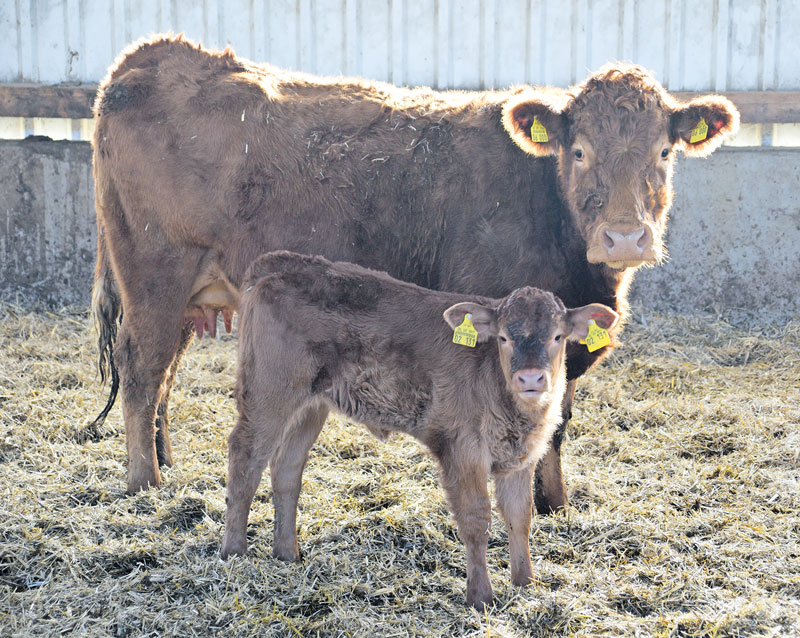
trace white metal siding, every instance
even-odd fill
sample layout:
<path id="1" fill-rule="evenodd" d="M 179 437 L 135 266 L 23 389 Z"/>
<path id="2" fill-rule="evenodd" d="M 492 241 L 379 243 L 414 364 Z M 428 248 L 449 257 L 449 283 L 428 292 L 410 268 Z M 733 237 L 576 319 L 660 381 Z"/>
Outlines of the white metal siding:
<path id="1" fill-rule="evenodd" d="M 800 90 L 800 0 L 343 0 L 0 0 L 0 82 L 98 82 L 119 51 L 129 42 L 151 33 L 174 30 L 214 48 L 230 44 L 239 55 L 289 68 L 324 74 L 358 75 L 402 84 L 460 88 L 492 88 L 518 83 L 569 85 L 611 59 L 634 60 L 653 70 L 671 90 Z"/>

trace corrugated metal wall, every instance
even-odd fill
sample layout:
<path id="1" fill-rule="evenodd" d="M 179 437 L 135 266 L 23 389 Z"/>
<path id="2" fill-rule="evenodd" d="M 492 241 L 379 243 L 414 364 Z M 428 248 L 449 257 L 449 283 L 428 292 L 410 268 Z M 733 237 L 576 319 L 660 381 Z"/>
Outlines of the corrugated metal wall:
<path id="1" fill-rule="evenodd" d="M 152 32 L 174 30 L 214 47 L 230 44 L 240 56 L 316 73 L 356 75 L 410 85 L 425 84 L 436 87 L 489 88 L 521 83 L 566 85 L 581 80 L 589 71 L 612 59 L 634 60 L 652 69 L 670 90 L 800 90 L 800 0 L 343 0 L 1 0 L 0 5 L 0 82 L 98 82 L 117 53 L 129 42 Z"/>

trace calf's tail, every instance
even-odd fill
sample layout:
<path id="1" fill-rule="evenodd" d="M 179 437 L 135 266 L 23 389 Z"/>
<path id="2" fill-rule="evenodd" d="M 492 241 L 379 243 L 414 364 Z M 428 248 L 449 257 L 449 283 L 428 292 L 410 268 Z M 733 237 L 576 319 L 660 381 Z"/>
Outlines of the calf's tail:
<path id="1" fill-rule="evenodd" d="M 118 328 L 122 315 L 122 304 L 117 285 L 111 268 L 103 234 L 102 226 L 98 223 L 98 247 L 91 303 L 92 320 L 96 331 L 99 354 L 98 368 L 103 384 L 110 377 L 111 386 L 107 403 L 95 420 L 83 430 L 81 439 L 96 439 L 100 437 L 99 429 L 114 404 L 119 389 L 119 374 L 114 361 L 113 350 Z"/>

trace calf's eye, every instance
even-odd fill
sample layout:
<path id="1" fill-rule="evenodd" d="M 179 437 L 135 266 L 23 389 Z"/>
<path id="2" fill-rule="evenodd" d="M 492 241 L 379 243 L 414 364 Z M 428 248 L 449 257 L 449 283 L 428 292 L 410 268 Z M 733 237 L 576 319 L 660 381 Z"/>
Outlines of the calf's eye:
<path id="1" fill-rule="evenodd" d="M 662 159 L 666 159 L 669 155 L 670 154 L 670 150 L 668 148 L 664 148 L 661 153 L 661 157 Z"/>
<path id="2" fill-rule="evenodd" d="M 499 339 L 501 343 L 505 343 L 507 342 L 507 338 L 503 336 L 499 336 Z"/>
<path id="3" fill-rule="evenodd" d="M 556 335 L 554 339 L 557 342 L 561 341 L 562 335 L 558 334 L 560 335 Z"/>
<path id="4" fill-rule="evenodd" d="M 582 160 L 584 156 L 583 150 L 577 149 L 574 151 L 574 155 L 577 160 Z"/>

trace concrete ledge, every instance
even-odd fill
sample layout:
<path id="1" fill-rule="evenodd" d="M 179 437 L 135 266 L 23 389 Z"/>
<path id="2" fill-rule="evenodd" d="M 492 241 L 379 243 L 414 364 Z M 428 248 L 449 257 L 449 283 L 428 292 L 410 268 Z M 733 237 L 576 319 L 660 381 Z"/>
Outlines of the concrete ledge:
<path id="1" fill-rule="evenodd" d="M 648 309 L 684 312 L 711 310 L 736 321 L 744 319 L 783 323 L 800 316 L 800 148 L 723 148 L 707 159 L 679 158 L 675 178 L 675 197 L 667 239 L 671 259 L 662 267 L 639 271 L 632 287 L 632 300 Z M 37 306 L 88 305 L 96 245 L 90 144 L 75 142 L 28 141 L 0 141 L 0 213 L 5 216 L 0 228 L 0 294 L 2 300 Z"/>

